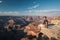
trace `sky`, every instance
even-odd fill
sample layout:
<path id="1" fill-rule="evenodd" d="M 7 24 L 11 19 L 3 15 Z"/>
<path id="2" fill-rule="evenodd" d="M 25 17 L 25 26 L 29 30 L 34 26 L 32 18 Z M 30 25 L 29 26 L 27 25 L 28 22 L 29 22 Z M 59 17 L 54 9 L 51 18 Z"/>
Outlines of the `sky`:
<path id="1" fill-rule="evenodd" d="M 0 15 L 3 15 L 1 16 L 6 15 L 18 16 L 23 15 L 33 15 L 46 16 L 60 16 L 60 0 L 0 0 Z"/>

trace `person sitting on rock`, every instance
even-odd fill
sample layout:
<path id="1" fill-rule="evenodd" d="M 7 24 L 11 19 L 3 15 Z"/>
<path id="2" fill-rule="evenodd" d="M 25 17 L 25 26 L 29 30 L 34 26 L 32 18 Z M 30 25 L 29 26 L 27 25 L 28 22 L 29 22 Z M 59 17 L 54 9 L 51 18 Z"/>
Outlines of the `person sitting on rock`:
<path id="1" fill-rule="evenodd" d="M 43 19 L 42 23 L 38 25 L 39 27 L 44 28 L 48 28 L 48 21 L 46 16 L 44 16 Z"/>
<path id="2" fill-rule="evenodd" d="M 48 21 L 46 16 L 44 16 L 43 19 L 43 24 L 44 24 L 47 29 L 48 27 Z"/>

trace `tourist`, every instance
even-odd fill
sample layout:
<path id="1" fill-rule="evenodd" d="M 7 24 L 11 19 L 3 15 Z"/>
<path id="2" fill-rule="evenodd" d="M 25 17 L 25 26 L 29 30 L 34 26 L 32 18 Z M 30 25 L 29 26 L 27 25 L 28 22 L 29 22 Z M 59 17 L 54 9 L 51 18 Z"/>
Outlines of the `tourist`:
<path id="1" fill-rule="evenodd" d="M 44 16 L 43 19 L 43 24 L 44 24 L 47 29 L 48 27 L 48 21 L 46 16 Z"/>

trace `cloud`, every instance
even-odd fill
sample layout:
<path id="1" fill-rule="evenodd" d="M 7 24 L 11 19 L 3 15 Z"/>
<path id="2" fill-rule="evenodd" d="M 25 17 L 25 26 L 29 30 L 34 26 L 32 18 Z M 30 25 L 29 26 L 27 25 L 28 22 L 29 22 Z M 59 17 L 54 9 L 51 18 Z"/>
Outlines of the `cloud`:
<path id="1" fill-rule="evenodd" d="M 3 1 L 0 1 L 1 4 Z"/>
<path id="2" fill-rule="evenodd" d="M 31 14 L 43 16 L 60 16 L 60 10 L 56 9 L 52 9 L 48 10 L 28 10 L 27 12 Z"/>
<path id="3" fill-rule="evenodd" d="M 46 16 L 60 16 L 60 10 L 56 9 L 51 9 L 49 10 L 29 10 L 25 11 L 21 12 L 23 13 L 19 12 L 14 11 L 16 12 L 9 11 L 11 12 L 0 12 L 0 16 L 8 16 L 6 15 L 11 16 L 17 16 L 26 15 L 30 15 L 28 16 L 33 15 Z"/>
<path id="4" fill-rule="evenodd" d="M 27 8 L 30 9 L 34 9 L 40 6 L 39 4 L 37 4 L 33 5 L 34 6 Z"/>
<path id="5" fill-rule="evenodd" d="M 32 8 L 36 8 L 40 6 L 37 4 L 38 5 L 34 5 Z"/>
<path id="6" fill-rule="evenodd" d="M 9 11 L 11 12 L 0 12 L 0 16 L 8 16 L 6 15 L 11 16 L 19 16 L 21 14 L 19 12 L 15 12 Z"/>

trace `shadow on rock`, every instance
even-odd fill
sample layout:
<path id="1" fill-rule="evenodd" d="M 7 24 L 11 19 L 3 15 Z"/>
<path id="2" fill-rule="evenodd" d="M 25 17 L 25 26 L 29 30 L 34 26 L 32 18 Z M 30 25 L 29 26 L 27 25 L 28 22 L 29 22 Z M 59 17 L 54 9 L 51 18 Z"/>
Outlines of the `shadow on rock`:
<path id="1" fill-rule="evenodd" d="M 51 40 L 58 40 L 56 38 L 52 37 L 51 36 Z"/>
<path id="2" fill-rule="evenodd" d="M 48 36 L 43 34 L 44 33 L 40 33 L 38 37 L 38 40 L 49 40 Z"/>

